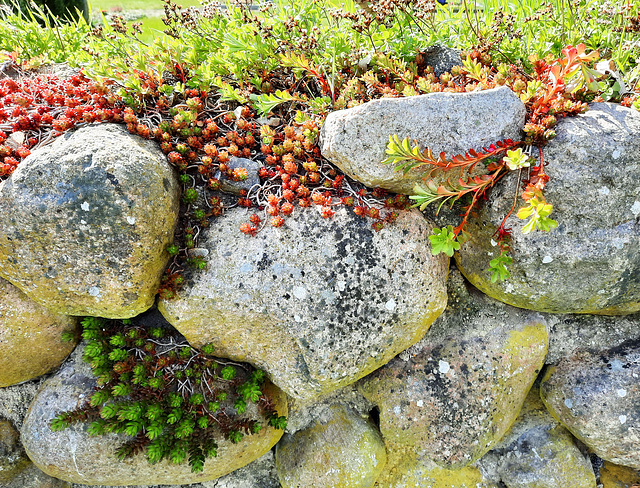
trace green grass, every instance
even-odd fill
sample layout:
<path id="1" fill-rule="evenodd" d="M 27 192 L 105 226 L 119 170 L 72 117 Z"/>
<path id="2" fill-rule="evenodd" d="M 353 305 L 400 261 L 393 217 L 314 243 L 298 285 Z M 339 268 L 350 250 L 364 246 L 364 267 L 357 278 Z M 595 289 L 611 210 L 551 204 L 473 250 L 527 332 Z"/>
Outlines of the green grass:
<path id="1" fill-rule="evenodd" d="M 100 0 L 91 3 L 93 11 L 100 10 L 108 12 L 121 9 L 125 11 L 130 10 L 163 10 L 164 4 L 161 0 Z M 184 7 L 195 6 L 200 6 L 200 3 L 196 0 L 182 0 L 178 3 Z"/>

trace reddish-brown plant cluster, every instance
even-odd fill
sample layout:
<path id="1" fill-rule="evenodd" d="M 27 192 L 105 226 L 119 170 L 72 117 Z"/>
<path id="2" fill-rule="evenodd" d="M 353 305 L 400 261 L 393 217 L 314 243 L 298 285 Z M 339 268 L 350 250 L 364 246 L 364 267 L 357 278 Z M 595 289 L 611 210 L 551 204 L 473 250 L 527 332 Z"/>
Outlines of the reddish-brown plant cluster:
<path id="1" fill-rule="evenodd" d="M 122 121 L 122 109 L 118 97 L 108 91 L 107 87 L 95 83 L 79 74 L 63 80 L 50 73 L 37 76 L 24 76 L 15 80 L 10 78 L 0 79 L 0 180 L 9 176 L 23 159 L 27 157 L 33 149 L 46 144 L 65 131 L 91 122 Z"/>

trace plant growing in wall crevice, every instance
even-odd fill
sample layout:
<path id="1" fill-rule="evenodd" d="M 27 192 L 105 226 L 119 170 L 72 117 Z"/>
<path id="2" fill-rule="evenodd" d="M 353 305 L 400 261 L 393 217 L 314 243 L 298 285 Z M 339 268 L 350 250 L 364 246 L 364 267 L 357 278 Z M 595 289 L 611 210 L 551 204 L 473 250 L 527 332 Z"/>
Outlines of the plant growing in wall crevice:
<path id="1" fill-rule="evenodd" d="M 530 59 L 534 67 L 534 76 L 524 76 L 512 67 L 502 65 L 497 68 L 481 62 L 484 56 L 479 52 L 468 54 L 461 68 L 454 70 L 455 76 L 449 83 L 465 83 L 465 79 L 475 80 L 484 89 L 506 84 L 520 97 L 527 109 L 527 117 L 523 129 L 524 137 L 522 141 L 503 140 L 480 151 L 469 150 L 466 154 L 448 158 L 443 152 L 436 158 L 429 147 L 421 150 L 416 141 L 412 147 L 407 139 L 400 141 L 397 136 L 391 136 L 383 164 L 393 164 L 396 170 L 405 172 L 418 167 L 426 167 L 425 184 L 416 184 L 411 198 L 422 211 L 432 203 L 438 203 L 438 212 L 445 203 L 452 204 L 466 197 L 461 222 L 457 225 L 434 229 L 431 239 L 433 254 L 444 253 L 451 257 L 466 239 L 464 230 L 468 219 L 498 180 L 510 171 L 518 171 L 518 181 L 524 183 L 521 197 L 525 204 L 516 213 L 518 219 L 527 220 L 521 232 L 526 234 L 535 230 L 550 231 L 558 225 L 550 216 L 554 207 L 545 200 L 544 189 L 549 179 L 544 169 L 542 147 L 555 136 L 554 126 L 559 118 L 578 114 L 587 110 L 586 97 L 594 98 L 601 88 L 596 79 L 604 75 L 589 66 L 599 57 L 597 52 L 586 53 L 586 46 L 581 44 L 575 47 L 569 46 L 562 51 L 563 56 L 557 59 Z M 488 264 L 492 282 L 509 278 L 508 266 L 513 260 L 508 254 L 511 229 L 505 226 L 507 219 L 516 208 L 519 191 L 516 187 L 513 205 L 494 234 L 500 247 L 500 254 Z M 525 149 L 538 148 L 539 160 L 532 159 Z M 436 173 L 446 179 L 437 184 L 433 178 Z M 482 172 L 475 171 L 482 162 Z"/>
<path id="2" fill-rule="evenodd" d="M 203 471 L 206 458 L 217 456 L 218 441 L 223 438 L 235 443 L 267 426 L 279 429 L 286 429 L 286 418 L 277 413 L 272 399 L 264 392 L 265 373 L 248 365 L 213 357 L 212 345 L 206 345 L 199 351 L 193 348 L 185 341 L 162 328 L 144 328 L 136 325 L 130 320 L 110 320 L 88 317 L 82 320 L 82 337 L 86 342 L 82 359 L 90 364 L 98 385 L 84 404 L 72 410 L 59 413 L 49 424 L 53 431 L 62 430 L 77 422 L 89 422 L 88 433 L 95 436 L 107 433 L 122 433 L 130 437 L 116 451 L 118 457 L 122 459 L 144 451 L 151 464 L 167 459 L 176 464 L 188 462 L 194 472 Z M 262 422 L 244 415 L 249 404 L 255 404 Z"/>

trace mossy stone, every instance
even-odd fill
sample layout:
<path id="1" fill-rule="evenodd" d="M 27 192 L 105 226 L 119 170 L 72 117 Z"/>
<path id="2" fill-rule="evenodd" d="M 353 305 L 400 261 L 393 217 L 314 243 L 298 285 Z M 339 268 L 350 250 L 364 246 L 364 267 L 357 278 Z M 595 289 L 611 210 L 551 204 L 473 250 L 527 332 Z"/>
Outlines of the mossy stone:
<path id="1" fill-rule="evenodd" d="M 616 465 L 605 461 L 603 466 L 600 471 L 600 483 L 602 484 L 602 488 L 637 488 L 640 484 L 640 470 L 628 467 Z"/>
<path id="2" fill-rule="evenodd" d="M 284 437 L 277 446 L 276 457 L 276 468 L 283 488 L 324 488 L 328 487 L 353 488 L 371 488 L 386 464 L 386 450 L 380 434 L 373 425 L 343 405 L 332 405 L 325 416 L 306 429 Z"/>

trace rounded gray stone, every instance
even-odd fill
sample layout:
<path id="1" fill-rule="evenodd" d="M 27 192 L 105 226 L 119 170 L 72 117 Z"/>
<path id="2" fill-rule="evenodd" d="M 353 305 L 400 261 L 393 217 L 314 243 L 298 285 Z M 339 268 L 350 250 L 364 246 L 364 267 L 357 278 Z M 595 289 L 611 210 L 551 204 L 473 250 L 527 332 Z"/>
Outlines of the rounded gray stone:
<path id="1" fill-rule="evenodd" d="M 482 468 L 492 466 L 502 482 L 509 488 L 555 488 L 564 486 L 574 488 L 596 488 L 596 478 L 589 458 L 576 444 L 575 440 L 568 430 L 555 420 L 551 416 L 540 399 L 538 386 L 534 386 L 530 392 L 517 419 L 509 431 L 497 445 L 477 463 Z"/>
<path id="2" fill-rule="evenodd" d="M 378 405 L 380 412 L 380 428 L 388 450 L 406 453 L 405 457 L 424 457 L 449 470 L 460 469 L 477 460 L 494 446 L 508 430 L 517 416 L 528 392 L 543 365 L 548 343 L 548 333 L 545 320 L 540 314 L 514 308 L 488 298 L 465 282 L 459 273 L 452 269 L 448 283 L 449 305 L 422 340 L 358 383 L 359 389 L 367 399 Z"/>
<path id="3" fill-rule="evenodd" d="M 541 397 L 548 410 L 557 419 L 576 437 L 603 459 L 616 464 L 640 469 L 640 345 L 636 342 L 620 346 L 604 352 L 580 352 L 549 367 L 541 383 Z"/>
<path id="4" fill-rule="evenodd" d="M 57 313 L 122 318 L 135 316 L 152 305 L 163 272 L 169 257 L 165 247 L 172 242 L 177 218 L 179 189 L 175 173 L 155 143 L 129 134 L 123 127 L 111 124 L 90 126 L 62 135 L 51 144 L 33 152 L 0 187 L 0 275 L 22 290 L 32 299 Z"/>
<path id="5" fill-rule="evenodd" d="M 521 231 L 526 222 L 513 215 L 507 220 L 507 227 L 512 227 L 510 279 L 492 284 L 488 264 L 499 252 L 491 243 L 495 230 L 511 208 L 517 183 L 515 172 L 507 176 L 494 187 L 488 201 L 469 222 L 468 230 L 471 238 L 456 255 L 456 262 L 466 278 L 486 294 L 517 307 L 557 313 L 630 314 L 640 310 L 640 142 L 640 112 L 612 103 L 593 103 L 585 114 L 560 120 L 557 126 L 557 137 L 544 148 L 545 171 L 550 178 L 545 189 L 546 201 L 554 206 L 552 216 L 558 223 L 558 227 L 550 232 L 535 231 L 523 236 Z"/>
<path id="6" fill-rule="evenodd" d="M 423 182 L 427 169 L 417 168 L 406 174 L 394 170 L 393 165 L 382 165 L 390 136 L 397 135 L 401 141 L 407 137 L 412 145 L 415 139 L 423 150 L 428 145 L 436 155 L 443 151 L 449 156 L 463 154 L 470 149 L 478 150 L 505 139 L 519 140 L 527 109 L 518 97 L 507 87 L 468 93 L 433 93 L 425 95 L 397 98 L 381 98 L 349 109 L 336 111 L 329 114 L 321 130 L 321 154 L 340 168 L 344 173 L 370 187 L 380 187 L 397 193 L 414 194 L 414 184 Z"/>
<path id="7" fill-rule="evenodd" d="M 88 364 L 82 360 L 83 348 L 81 344 L 62 367 L 59 372 L 47 380 L 39 390 L 28 411 L 21 429 L 22 443 L 27 454 L 36 466 L 50 476 L 70 482 L 89 485 L 126 486 L 165 484 L 191 484 L 216 479 L 245 466 L 270 451 L 282 435 L 282 431 L 265 425 L 257 434 L 245 435 L 237 444 L 225 439 L 218 439 L 218 456 L 205 460 L 203 472 L 193 473 L 188 463 L 174 464 L 166 459 L 151 465 L 143 452 L 121 460 L 117 458 L 116 451 L 129 437 L 123 434 L 88 435 L 88 423 L 76 423 L 61 431 L 51 432 L 50 422 L 58 413 L 71 410 L 83 404 L 95 389 L 96 381 Z M 271 384 L 265 383 L 262 391 L 272 396 L 276 412 L 286 415 L 286 397 Z M 245 417 L 252 419 L 260 418 L 256 405 L 251 403 L 247 407 Z"/>
<path id="8" fill-rule="evenodd" d="M 370 222 L 358 217 L 348 208 L 338 208 L 333 219 L 323 219 L 317 206 L 296 213 L 279 229 L 268 225 L 253 238 L 239 232 L 240 225 L 248 220 L 249 214 L 242 208 L 230 209 L 209 228 L 199 245 L 209 250 L 207 269 L 191 276 L 176 300 L 159 300 L 158 309 L 195 347 L 212 342 L 217 355 L 251 363 L 267 372 L 272 381 L 292 397 L 309 401 L 352 383 L 389 361 L 392 357 L 421 338 L 446 305 L 447 256 L 431 256 L 427 237 L 432 226 L 418 211 L 403 211 L 394 223 L 375 233 Z"/>

